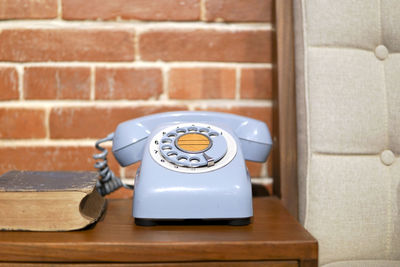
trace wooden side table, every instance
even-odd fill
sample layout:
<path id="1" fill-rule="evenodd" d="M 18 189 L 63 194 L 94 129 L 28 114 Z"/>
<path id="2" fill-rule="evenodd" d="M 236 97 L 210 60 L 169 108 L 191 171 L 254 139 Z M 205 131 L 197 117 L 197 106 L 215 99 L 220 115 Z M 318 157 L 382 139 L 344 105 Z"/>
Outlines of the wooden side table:
<path id="1" fill-rule="evenodd" d="M 317 266 L 317 241 L 283 208 L 278 199 L 268 197 L 254 198 L 254 216 L 252 224 L 244 226 L 208 225 L 173 226 L 168 225 L 149 227 L 136 226 L 131 215 L 131 200 L 109 200 L 107 210 L 101 221 L 86 230 L 67 232 L 0 232 L 0 262 L 10 262 L 19 263 L 23 262 L 74 263 L 133 263 L 146 266 L 174 266 L 179 264 L 183 266 L 281 266 Z"/>

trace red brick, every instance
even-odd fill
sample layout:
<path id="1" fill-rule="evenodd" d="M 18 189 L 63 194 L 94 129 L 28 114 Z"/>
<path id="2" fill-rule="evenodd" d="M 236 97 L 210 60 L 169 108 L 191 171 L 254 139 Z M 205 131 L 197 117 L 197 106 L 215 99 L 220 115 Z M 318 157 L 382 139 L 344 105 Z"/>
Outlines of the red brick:
<path id="1" fill-rule="evenodd" d="M 156 113 L 178 110 L 183 110 L 187 109 L 186 106 L 163 106 L 122 107 L 111 108 L 107 107 L 103 108 L 97 107 L 78 107 L 56 108 L 52 109 L 50 116 L 50 134 L 51 138 L 102 138 L 113 132 L 118 124 L 124 121 L 140 117 L 151 114 Z"/>
<path id="2" fill-rule="evenodd" d="M 142 60 L 151 61 L 161 60 L 166 61 L 212 61 L 235 62 L 271 62 L 273 58 L 273 32 L 266 30 L 256 30 L 250 31 L 246 30 L 236 31 L 228 31 L 206 30 L 201 29 L 197 30 L 156 30 L 143 33 L 140 37 L 139 43 L 141 58 Z"/>
<path id="3" fill-rule="evenodd" d="M 115 0 L 111 1 L 107 0 L 88 0 L 84 1 L 78 0 L 68 0 L 63 2 L 62 6 L 63 16 L 64 19 L 84 19 L 95 20 L 99 19 L 104 20 L 115 20 L 120 18 L 126 20 L 142 20 L 157 21 L 170 20 L 181 21 L 198 20 L 200 16 L 200 0 L 181 0 L 177 1 L 165 0 L 150 1 L 140 0 Z"/>
<path id="4" fill-rule="evenodd" d="M 246 161 L 246 164 L 247 166 L 251 177 L 263 177 L 266 175 L 262 175 L 262 171 L 263 165 L 266 165 L 267 167 L 267 176 L 269 176 L 269 178 L 272 174 L 273 163 L 272 165 L 273 157 L 273 153 L 271 152 L 268 158 L 266 163 L 262 163 L 256 162 Z"/>
<path id="5" fill-rule="evenodd" d="M 241 73 L 240 94 L 241 99 L 272 99 L 272 94 L 274 83 L 273 84 L 274 79 L 272 69 L 262 68 L 250 68 L 246 69 L 242 69 Z"/>
<path id="6" fill-rule="evenodd" d="M 136 163 L 124 168 L 125 170 L 125 177 L 128 178 L 135 178 L 136 176 L 137 169 L 139 168 L 140 164 L 140 162 L 138 162 Z"/>
<path id="7" fill-rule="evenodd" d="M 25 109 L 15 108 L 9 109 L 5 108 L 1 108 L 0 111 L 0 138 L 5 139 L 37 138 L 43 138 L 46 136 L 45 121 L 45 114 L 44 110 L 32 109 Z"/>
<path id="8" fill-rule="evenodd" d="M 0 60 L 5 61 L 25 62 L 26 61 L 132 61 L 134 58 L 134 34 L 132 31 L 122 30 L 98 29 L 4 29 L 0 34 Z"/>
<path id="9" fill-rule="evenodd" d="M 96 68 L 96 99 L 141 99 L 158 98 L 162 91 L 162 74 L 160 69 L 149 68 L 147 69 L 119 68 Z"/>
<path id="10" fill-rule="evenodd" d="M 0 0 L 0 19 L 40 19 L 53 18 L 57 17 L 58 9 L 57 0 L 42 0 L 38 1 L 26 0 Z"/>
<path id="11" fill-rule="evenodd" d="M 273 15 L 274 13 L 274 0 L 206 0 L 206 20 L 210 21 L 243 22 L 272 22 L 274 19 Z"/>
<path id="12" fill-rule="evenodd" d="M 203 110 L 219 112 L 229 113 L 248 117 L 259 120 L 265 122 L 268 126 L 271 133 L 272 135 L 272 108 L 270 107 L 264 107 L 238 106 L 234 106 L 229 108 L 225 107 L 216 107 L 210 106 L 212 107 L 204 108 L 195 108 L 198 110 Z"/>
<path id="13" fill-rule="evenodd" d="M 10 100 L 17 99 L 19 98 L 18 85 L 18 74 L 15 68 L 11 68 L 5 67 L 4 68 L 0 68 L 0 100 Z"/>
<path id="14" fill-rule="evenodd" d="M 30 67 L 25 69 L 24 80 L 24 97 L 27 99 L 89 99 L 90 95 L 90 69 L 81 67 Z"/>
<path id="15" fill-rule="evenodd" d="M 267 167 L 267 176 L 269 176 L 269 178 L 272 174 L 273 163 L 272 165 L 273 158 L 273 154 L 271 152 L 270 154 L 266 162 L 267 163 L 262 163 L 256 162 L 246 161 L 246 164 L 247 166 L 251 177 L 264 177 L 266 176 L 262 174 L 262 169 L 263 165 L 266 165 Z"/>
<path id="16" fill-rule="evenodd" d="M 169 85 L 169 97 L 175 99 L 208 99 L 227 98 L 231 99 L 235 97 L 236 77 L 235 69 L 209 68 L 175 68 L 170 70 Z"/>
<path id="17" fill-rule="evenodd" d="M 264 185 L 264 186 L 268 192 L 270 196 L 276 195 L 274 193 L 273 187 L 274 187 L 273 183 L 275 182 L 273 180 L 272 183 Z"/>
<path id="18" fill-rule="evenodd" d="M 95 160 L 91 157 L 98 151 L 93 147 L 81 146 L 35 146 L 31 147 L 0 147 L 0 174 L 10 170 L 26 170 L 49 171 L 54 171 L 58 170 L 67 171 L 97 171 L 94 167 Z M 119 166 L 115 159 L 110 155 L 108 158 L 110 168 L 119 176 Z"/>
<path id="19" fill-rule="evenodd" d="M 251 177 L 261 177 L 262 165 L 265 163 L 260 163 L 256 162 L 246 161 L 246 165 L 249 171 Z"/>

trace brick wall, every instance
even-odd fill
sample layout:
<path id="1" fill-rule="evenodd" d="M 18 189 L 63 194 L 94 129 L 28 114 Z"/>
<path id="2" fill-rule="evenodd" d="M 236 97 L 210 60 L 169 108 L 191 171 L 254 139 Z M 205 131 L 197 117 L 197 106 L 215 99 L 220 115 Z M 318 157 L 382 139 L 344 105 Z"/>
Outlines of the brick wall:
<path id="1" fill-rule="evenodd" d="M 0 0 L 0 174 L 12 169 L 51 170 L 93 170 L 93 143 L 113 131 L 119 122 L 153 113 L 176 110 L 212 110 L 244 115 L 265 121 L 272 128 L 272 89 L 274 81 L 273 70 L 275 53 L 274 46 L 275 42 L 273 0 L 159 0 L 155 1 L 139 0 L 43 0 L 39 1 L 19 0 Z M 268 164 L 248 163 L 252 177 L 268 177 L 272 166 L 270 158 Z M 117 174 L 123 177 L 133 177 L 137 165 L 121 169 L 111 156 L 110 164 Z"/>

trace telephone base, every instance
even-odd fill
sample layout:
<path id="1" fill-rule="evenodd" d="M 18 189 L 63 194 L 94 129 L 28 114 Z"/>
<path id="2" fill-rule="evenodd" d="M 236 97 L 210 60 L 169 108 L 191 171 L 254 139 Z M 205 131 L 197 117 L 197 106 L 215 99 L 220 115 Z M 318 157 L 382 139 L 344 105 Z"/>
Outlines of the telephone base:
<path id="1" fill-rule="evenodd" d="M 251 217 L 246 218 L 226 219 L 151 219 L 135 218 L 135 224 L 139 226 L 147 226 L 168 225 L 220 225 L 243 226 L 251 224 Z"/>

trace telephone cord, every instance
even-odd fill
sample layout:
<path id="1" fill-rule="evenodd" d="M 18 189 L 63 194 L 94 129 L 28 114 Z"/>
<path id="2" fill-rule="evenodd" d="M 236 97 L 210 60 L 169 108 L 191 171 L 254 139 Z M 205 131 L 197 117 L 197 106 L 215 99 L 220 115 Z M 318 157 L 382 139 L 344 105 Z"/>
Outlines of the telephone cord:
<path id="1" fill-rule="evenodd" d="M 108 165 L 107 154 L 108 156 L 108 150 L 100 145 L 101 144 L 108 141 L 112 141 L 115 133 L 111 133 L 105 138 L 96 141 L 95 146 L 101 152 L 92 156 L 96 160 L 97 160 L 94 166 L 98 171 L 99 175 L 99 179 L 96 184 L 97 191 L 103 196 L 111 193 L 121 187 L 124 187 L 128 189 L 133 189 L 133 185 L 129 185 L 124 183 L 117 177 L 115 175 Z"/>

